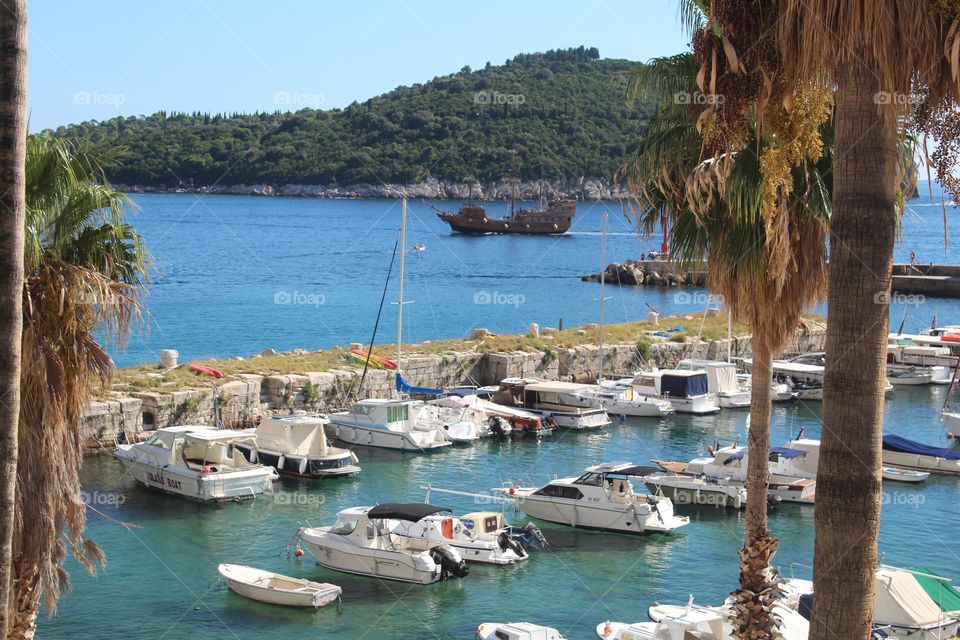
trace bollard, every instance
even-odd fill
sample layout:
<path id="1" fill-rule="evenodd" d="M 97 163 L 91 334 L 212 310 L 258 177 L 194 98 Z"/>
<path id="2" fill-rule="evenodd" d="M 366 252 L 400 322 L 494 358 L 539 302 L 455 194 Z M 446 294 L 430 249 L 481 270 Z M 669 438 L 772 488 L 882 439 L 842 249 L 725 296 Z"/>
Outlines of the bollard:
<path id="1" fill-rule="evenodd" d="M 530 336 L 538 337 L 540 332 L 539 329 L 539 325 L 536 323 L 530 323 L 528 332 Z"/>
<path id="2" fill-rule="evenodd" d="M 177 350 L 170 349 L 160 350 L 160 366 L 166 369 L 169 369 L 177 367 L 179 354 Z"/>

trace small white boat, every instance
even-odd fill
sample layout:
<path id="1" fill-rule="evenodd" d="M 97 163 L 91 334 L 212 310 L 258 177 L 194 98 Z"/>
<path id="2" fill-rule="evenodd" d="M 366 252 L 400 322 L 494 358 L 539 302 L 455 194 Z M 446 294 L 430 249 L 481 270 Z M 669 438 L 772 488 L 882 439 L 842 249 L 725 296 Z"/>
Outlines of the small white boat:
<path id="1" fill-rule="evenodd" d="M 941 419 L 949 428 L 953 429 L 960 430 L 960 411 L 954 411 L 946 410 L 941 415 Z"/>
<path id="2" fill-rule="evenodd" d="M 931 473 L 885 466 L 882 469 L 882 476 L 884 480 L 912 483 L 920 483 L 926 481 L 929 477 Z"/>
<path id="3" fill-rule="evenodd" d="M 913 385 L 926 385 L 931 384 L 934 378 L 934 372 L 926 368 L 921 368 L 909 366 L 904 367 L 896 366 L 887 366 L 887 379 L 891 384 L 900 386 Z"/>
<path id="4" fill-rule="evenodd" d="M 645 476 L 643 480 L 647 488 L 652 493 L 670 498 L 675 506 L 693 505 L 700 506 L 730 507 L 738 509 L 746 507 L 747 495 L 745 487 L 740 483 L 732 483 L 727 480 L 679 474 L 656 474 Z"/>
<path id="5" fill-rule="evenodd" d="M 472 422 L 463 420 L 459 420 L 455 422 L 447 423 L 443 424 L 444 435 L 452 442 L 456 444 L 468 444 L 477 441 L 480 437 L 478 428 L 476 424 Z"/>
<path id="6" fill-rule="evenodd" d="M 446 544 L 456 549 L 464 561 L 500 565 L 506 565 L 527 560 L 529 556 L 519 543 L 513 540 L 508 532 L 500 531 L 493 533 L 486 533 L 469 526 L 458 517 L 442 514 L 433 514 L 416 521 L 400 521 L 393 529 L 393 533 L 401 537 L 428 541 L 437 544 Z"/>
<path id="7" fill-rule="evenodd" d="M 636 394 L 631 386 L 618 384 L 603 384 L 591 387 L 578 395 L 585 405 L 605 410 L 609 415 L 633 417 L 663 417 L 674 413 L 674 409 L 671 403 L 664 399 Z"/>
<path id="8" fill-rule="evenodd" d="M 424 452 L 449 446 L 453 443 L 447 436 L 444 427 L 448 426 L 439 417 L 439 408 L 418 400 L 396 399 L 365 399 L 358 402 L 348 411 L 332 413 L 328 417 L 330 421 L 329 430 L 337 439 L 350 444 L 415 452 Z"/>
<path id="9" fill-rule="evenodd" d="M 900 436 L 890 434 L 883 436 L 883 443 L 882 460 L 884 465 L 907 469 L 955 475 L 960 473 L 960 450 L 953 448 L 943 448 L 926 445 Z"/>
<path id="10" fill-rule="evenodd" d="M 716 394 L 720 408 L 749 408 L 751 400 L 751 393 L 749 385 L 744 385 L 738 377 L 735 364 L 726 362 L 705 360 L 685 359 L 678 362 L 677 369 L 683 370 L 703 371 L 707 374 L 708 386 L 708 392 Z"/>
<path id="11" fill-rule="evenodd" d="M 324 428 L 330 422 L 322 416 L 290 415 L 279 417 L 266 418 L 254 429 L 244 430 L 254 438 L 249 441 L 235 442 L 234 446 L 248 461 L 272 467 L 281 475 L 313 479 L 345 477 L 357 474 L 361 471 L 356 454 L 346 449 L 329 446 Z"/>
<path id="12" fill-rule="evenodd" d="M 536 415 L 546 422 L 552 421 L 558 427 L 576 430 L 585 430 L 602 428 L 610 424 L 610 419 L 604 409 L 585 407 L 580 395 L 590 389 L 590 385 L 562 382 L 546 382 L 535 379 L 517 378 L 506 378 L 502 381 L 493 401 L 508 407 L 518 407 Z"/>
<path id="13" fill-rule="evenodd" d="M 269 604 L 288 606 L 319 608 L 341 598 L 342 590 L 339 586 L 327 583 L 318 583 L 302 578 L 295 578 L 247 566 L 231 564 L 219 564 L 218 569 L 220 575 L 231 590 L 244 597 Z"/>
<path id="14" fill-rule="evenodd" d="M 489 622 L 480 624 L 475 634 L 476 640 L 565 640 L 559 631 L 553 628 L 526 622 L 512 623 L 497 623 Z"/>

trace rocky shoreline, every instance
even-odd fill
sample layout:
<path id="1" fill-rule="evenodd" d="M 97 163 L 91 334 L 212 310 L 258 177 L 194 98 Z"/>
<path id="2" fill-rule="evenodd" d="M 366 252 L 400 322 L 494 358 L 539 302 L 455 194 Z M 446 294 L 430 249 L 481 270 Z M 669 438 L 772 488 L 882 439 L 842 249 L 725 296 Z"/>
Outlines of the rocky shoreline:
<path id="1" fill-rule="evenodd" d="M 683 270 L 678 263 L 672 261 L 658 260 L 628 260 L 624 263 L 613 263 L 607 266 L 604 272 L 604 282 L 613 284 L 667 286 L 706 286 L 706 265 L 702 265 L 702 269 L 688 270 Z M 580 277 L 582 281 L 600 282 L 600 274 L 588 274 Z"/>
<path id="2" fill-rule="evenodd" d="M 516 198 L 522 200 L 537 200 L 542 190 L 543 196 L 548 199 L 561 197 L 585 201 L 615 200 L 627 198 L 628 192 L 604 177 L 580 177 L 561 180 L 527 181 L 516 182 L 512 179 L 506 178 L 493 182 L 465 181 L 460 182 L 432 179 L 410 184 L 358 184 L 354 185 L 250 184 L 166 187 L 116 184 L 117 189 L 131 193 L 184 193 L 291 197 L 365 199 L 386 199 L 402 197 L 429 199 L 446 199 L 509 200 L 516 188 Z"/>

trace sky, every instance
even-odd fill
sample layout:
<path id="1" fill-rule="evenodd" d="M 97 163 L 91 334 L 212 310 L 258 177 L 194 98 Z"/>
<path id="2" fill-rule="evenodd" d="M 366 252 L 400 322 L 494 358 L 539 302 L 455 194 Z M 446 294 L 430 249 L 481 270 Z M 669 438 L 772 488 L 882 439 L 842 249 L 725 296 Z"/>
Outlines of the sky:
<path id="1" fill-rule="evenodd" d="M 458 71 L 465 65 L 481 69 L 487 61 L 498 65 L 517 54 L 580 46 L 597 46 L 602 57 L 641 60 L 684 51 L 688 40 L 678 25 L 675 0 L 484 0 L 480 2 L 425 0 L 275 0 L 271 2 L 238 0 L 33 0 L 29 1 L 29 104 L 31 132 L 89 120 L 172 111 L 223 113 L 344 107 L 393 89 Z"/>

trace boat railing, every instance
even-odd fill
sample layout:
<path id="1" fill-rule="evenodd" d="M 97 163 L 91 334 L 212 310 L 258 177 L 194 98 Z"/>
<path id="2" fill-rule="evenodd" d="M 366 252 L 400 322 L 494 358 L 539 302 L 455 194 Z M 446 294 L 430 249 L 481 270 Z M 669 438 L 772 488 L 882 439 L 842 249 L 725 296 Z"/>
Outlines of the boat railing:
<path id="1" fill-rule="evenodd" d="M 808 565 L 796 562 L 792 562 L 790 566 L 790 578 L 792 579 L 796 578 L 795 573 L 795 568 L 802 568 L 809 571 L 812 576 L 813 567 Z"/>

